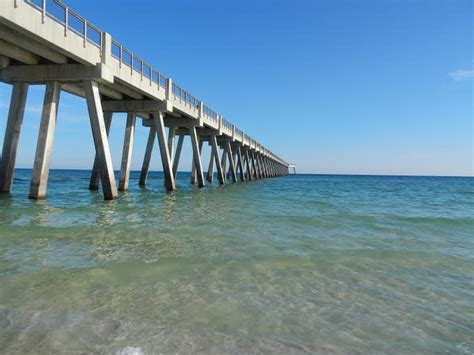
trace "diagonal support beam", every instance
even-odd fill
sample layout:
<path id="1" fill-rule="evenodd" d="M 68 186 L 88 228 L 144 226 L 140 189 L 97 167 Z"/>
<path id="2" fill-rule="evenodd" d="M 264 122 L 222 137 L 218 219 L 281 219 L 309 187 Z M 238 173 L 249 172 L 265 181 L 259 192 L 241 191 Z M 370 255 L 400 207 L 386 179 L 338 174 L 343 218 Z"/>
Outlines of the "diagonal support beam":
<path id="1" fill-rule="evenodd" d="M 217 144 L 217 140 L 215 135 L 212 135 L 210 139 L 211 141 L 211 147 L 216 167 L 217 167 L 218 177 L 220 185 L 223 185 L 225 182 L 224 171 L 219 158 L 219 152 Z M 223 159 L 225 162 L 225 150 L 223 153 Z"/>
<path id="2" fill-rule="evenodd" d="M 156 133 L 154 126 L 150 126 L 149 133 L 143 162 L 139 181 L 139 186 L 145 186 L 146 184 L 151 159 Z"/>
<path id="3" fill-rule="evenodd" d="M 194 160 L 195 159 L 193 159 L 191 171 L 191 184 L 196 184 L 196 166 Z M 199 147 L 199 153 L 201 157 L 201 155 L 203 146 L 203 142 L 199 136 L 198 135 Z"/>
<path id="4" fill-rule="evenodd" d="M 35 158 L 29 194 L 29 199 L 45 199 L 47 187 L 48 182 L 50 161 L 54 139 L 61 86 L 59 82 L 49 82 L 46 86 L 43 108 L 40 125 Z"/>
<path id="5" fill-rule="evenodd" d="M 248 150 L 246 150 L 245 155 L 246 164 L 247 168 L 247 175 L 249 180 L 251 180 L 253 179 L 252 175 L 252 171 L 251 167 L 249 154 Z"/>
<path id="6" fill-rule="evenodd" d="M 128 189 L 132 154 L 135 128 L 136 116 L 136 112 L 128 113 L 127 117 L 123 149 L 122 154 L 121 171 L 121 175 L 119 183 L 119 191 L 127 191 Z"/>
<path id="7" fill-rule="evenodd" d="M 176 129 L 175 127 L 169 127 L 168 138 L 168 148 L 170 155 L 170 160 L 172 161 L 174 160 L 173 156 L 174 148 L 174 141 Z"/>
<path id="8" fill-rule="evenodd" d="M 255 157 L 255 154 L 252 150 L 251 155 L 253 171 L 253 174 L 255 179 L 260 179 L 260 177 L 258 173 L 257 165 Z"/>
<path id="9" fill-rule="evenodd" d="M 106 130 L 100 97 L 99 88 L 97 82 L 90 80 L 86 80 L 83 84 L 85 90 L 88 109 L 96 153 L 98 160 L 103 191 L 105 200 L 110 200 L 114 199 L 118 196 L 114 173 L 109 145 Z"/>
<path id="10" fill-rule="evenodd" d="M 201 155 L 202 141 L 200 141 L 197 135 L 196 127 L 189 128 L 191 140 L 193 151 L 193 158 L 195 170 L 197 181 L 199 187 L 204 187 L 205 183 L 204 178 L 202 166 Z"/>
<path id="11" fill-rule="evenodd" d="M 176 190 L 176 185 L 174 175 L 172 169 L 170 158 L 170 154 L 168 148 L 166 137 L 164 122 L 164 114 L 161 110 L 154 113 L 154 123 L 159 145 L 162 162 L 164 176 L 164 180 L 165 186 L 168 191 L 172 191 Z"/>
<path id="12" fill-rule="evenodd" d="M 237 146 L 237 150 L 238 166 L 240 174 L 240 179 L 242 182 L 246 180 L 245 179 L 243 163 L 242 155 L 240 146 Z"/>
<path id="13" fill-rule="evenodd" d="M 175 154 L 174 155 L 173 168 L 173 172 L 175 179 L 176 179 L 179 163 L 180 158 L 182 150 L 184 139 L 184 135 L 179 135 L 178 141 Z"/>
<path id="14" fill-rule="evenodd" d="M 222 149 L 221 168 L 222 166 L 224 181 L 226 181 L 226 177 L 225 175 L 227 163 L 227 155 L 226 148 L 225 145 Z"/>
<path id="15" fill-rule="evenodd" d="M 99 167 L 99 160 L 97 154 L 95 154 L 94 162 L 89 185 L 89 190 L 93 191 L 98 190 L 100 174 Z M 112 112 L 106 112 L 108 113 L 104 113 L 104 117 L 106 132 L 107 137 L 109 136 L 110 130 L 113 114 Z"/>
<path id="16" fill-rule="evenodd" d="M 209 162 L 209 166 L 207 172 L 207 181 L 211 183 L 212 184 L 214 176 L 214 152 L 211 147 L 211 149 Z"/>
<path id="17" fill-rule="evenodd" d="M 229 141 L 227 141 L 226 144 L 226 149 L 229 162 L 230 171 L 232 180 L 235 183 L 237 181 L 236 176 L 236 174 L 234 162 L 232 149 L 231 145 Z"/>
<path id="18" fill-rule="evenodd" d="M 13 87 L 5 135 L 0 163 L 0 192 L 10 193 L 12 188 L 13 179 L 17 153 L 20 134 L 23 121 L 28 89 L 28 84 L 20 83 L 15 83 Z"/>

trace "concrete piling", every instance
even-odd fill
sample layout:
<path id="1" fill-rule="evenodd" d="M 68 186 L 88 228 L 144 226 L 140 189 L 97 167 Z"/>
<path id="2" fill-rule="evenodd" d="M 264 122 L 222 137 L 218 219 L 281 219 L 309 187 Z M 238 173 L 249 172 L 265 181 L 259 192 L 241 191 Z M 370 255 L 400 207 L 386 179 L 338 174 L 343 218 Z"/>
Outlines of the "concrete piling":
<path id="1" fill-rule="evenodd" d="M 18 146 L 21 129 L 23 121 L 28 89 L 29 85 L 25 83 L 15 83 L 13 87 L 4 140 L 2 154 L 0 162 L 0 192 L 9 193 L 11 192 Z"/>

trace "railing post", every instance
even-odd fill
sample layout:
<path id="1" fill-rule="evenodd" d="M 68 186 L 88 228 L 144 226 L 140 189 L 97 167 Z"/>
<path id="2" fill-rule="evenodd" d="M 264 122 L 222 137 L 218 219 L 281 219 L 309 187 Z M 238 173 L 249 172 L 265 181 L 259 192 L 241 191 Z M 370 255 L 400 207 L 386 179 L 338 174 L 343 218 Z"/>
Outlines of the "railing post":
<path id="1" fill-rule="evenodd" d="M 204 111 L 203 106 L 204 108 L 204 104 L 201 100 L 198 104 L 198 111 L 199 125 L 201 126 L 203 125 L 204 117 Z"/>
<path id="2" fill-rule="evenodd" d="M 171 78 L 167 78 L 166 91 L 166 98 L 167 100 L 171 100 L 172 96 L 172 84 L 173 86 L 172 80 Z"/>
<path id="3" fill-rule="evenodd" d="M 122 67 L 123 57 L 123 47 L 124 46 L 120 45 L 119 61 L 119 65 L 120 69 Z"/>
<path id="4" fill-rule="evenodd" d="M 43 25 L 45 23 L 46 11 L 46 0 L 42 0 L 42 21 Z"/>
<path id="5" fill-rule="evenodd" d="M 84 48 L 86 47 L 87 37 L 87 29 L 88 25 L 86 20 L 84 20 L 84 36 L 83 40 L 84 38 L 83 44 Z"/>
<path id="6" fill-rule="evenodd" d="M 69 11 L 68 7 L 65 7 L 65 14 L 64 23 L 65 21 L 64 36 L 66 37 L 68 33 L 69 21 Z"/>
<path id="7" fill-rule="evenodd" d="M 101 43 L 101 60 L 102 64 L 109 65 L 111 64 L 112 54 L 112 40 L 111 35 L 105 32 L 102 32 Z"/>

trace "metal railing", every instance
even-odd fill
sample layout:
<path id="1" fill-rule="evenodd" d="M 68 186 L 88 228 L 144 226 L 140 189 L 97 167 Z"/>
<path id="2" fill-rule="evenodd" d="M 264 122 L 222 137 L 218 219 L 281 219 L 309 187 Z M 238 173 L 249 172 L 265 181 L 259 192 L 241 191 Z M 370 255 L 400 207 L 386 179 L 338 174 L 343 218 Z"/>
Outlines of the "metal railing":
<path id="1" fill-rule="evenodd" d="M 63 25 L 66 36 L 69 30 L 84 38 L 84 45 L 88 42 L 102 49 L 102 31 L 65 5 L 57 0 L 23 0 L 28 4 L 38 9 L 42 13 L 43 23 L 47 17 L 50 18 Z"/>
<path id="2" fill-rule="evenodd" d="M 182 88 L 177 84 L 173 82 L 172 87 L 172 91 L 174 95 L 175 100 L 179 99 L 180 103 L 182 101 L 189 104 L 189 105 L 194 108 L 198 108 L 199 107 L 199 103 L 200 101 L 192 95 L 186 90 Z"/>
<path id="3" fill-rule="evenodd" d="M 224 129 L 232 131 L 233 127 L 233 126 L 230 122 L 225 119 L 222 119 L 222 126 Z"/>
<path id="4" fill-rule="evenodd" d="M 163 74 L 145 62 L 123 46 L 114 40 L 112 40 L 112 44 L 111 53 L 113 57 L 119 60 L 120 66 L 125 65 L 129 67 L 131 71 L 131 73 L 136 72 L 141 75 L 142 78 L 148 79 L 163 88 L 167 88 L 167 77 Z"/>
<path id="5" fill-rule="evenodd" d="M 203 112 L 205 116 L 206 116 L 210 119 L 215 123 L 217 124 L 218 122 L 218 114 L 211 109 L 206 105 L 203 105 Z"/>
<path id="6" fill-rule="evenodd" d="M 243 131 L 239 130 L 241 129 L 235 128 L 235 136 L 241 139 L 242 141 L 243 139 Z"/>

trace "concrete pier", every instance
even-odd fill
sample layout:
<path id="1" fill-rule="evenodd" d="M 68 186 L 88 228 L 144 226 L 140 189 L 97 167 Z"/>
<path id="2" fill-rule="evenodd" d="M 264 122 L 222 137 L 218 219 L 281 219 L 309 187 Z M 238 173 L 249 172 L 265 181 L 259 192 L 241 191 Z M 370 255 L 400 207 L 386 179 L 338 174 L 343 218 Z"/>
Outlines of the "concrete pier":
<path id="1" fill-rule="evenodd" d="M 46 196 L 46 192 L 49 174 L 49 169 L 50 161 L 54 139 L 56 124 L 57 113 L 59 101 L 61 86 L 59 82 L 54 81 L 47 83 L 46 88 L 43 109 L 40 125 L 37 145 L 31 182 L 29 196 L 32 199 L 42 199 Z"/>
<path id="2" fill-rule="evenodd" d="M 109 34 L 102 31 L 60 2 L 41 0 L 5 0 L 0 2 L 0 81 L 13 86 L 0 165 L 0 192 L 11 193 L 13 177 L 28 89 L 30 85 L 46 85 L 46 90 L 29 195 L 33 199 L 43 199 L 46 195 L 50 162 L 55 132 L 60 91 L 65 91 L 84 98 L 87 104 L 95 150 L 95 154 L 89 186 L 89 190 L 97 190 L 101 181 L 104 199 L 109 200 L 118 198 L 118 191 L 127 191 L 130 181 L 130 170 L 135 128 L 137 120 L 150 129 L 138 184 L 145 187 L 156 138 L 163 168 L 165 189 L 169 191 L 176 190 L 176 177 L 185 137 L 190 136 L 192 151 L 192 182 L 204 188 L 206 180 L 212 185 L 216 169 L 220 186 L 229 181 L 233 183 L 287 175 L 289 164 L 232 124 L 206 104 L 159 71 L 122 46 Z M 127 119 L 123 145 L 118 189 L 114 174 L 108 137 L 113 113 L 127 113 Z M 202 149 L 204 141 L 210 145 L 211 151 L 207 175 L 203 176 Z M 65 19 L 73 17 L 83 24 L 83 31 L 72 31 Z M 65 17 L 57 17 L 57 13 L 65 13 Z"/>
<path id="3" fill-rule="evenodd" d="M 133 145 L 135 127 L 136 113 L 131 111 L 127 116 L 126 126 L 124 140 L 122 156 L 121 169 L 121 174 L 119 184 L 119 191 L 127 191 L 128 189 L 130 172 L 131 160 Z"/>
<path id="4" fill-rule="evenodd" d="M 25 107 L 28 90 L 28 84 L 24 83 L 15 83 L 13 87 L 5 135 L 0 163 L 0 192 L 10 193 L 12 187 L 17 151 L 24 114 Z"/>

